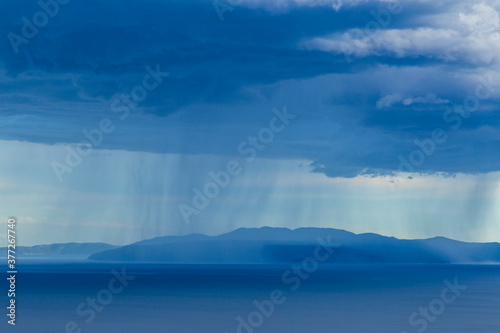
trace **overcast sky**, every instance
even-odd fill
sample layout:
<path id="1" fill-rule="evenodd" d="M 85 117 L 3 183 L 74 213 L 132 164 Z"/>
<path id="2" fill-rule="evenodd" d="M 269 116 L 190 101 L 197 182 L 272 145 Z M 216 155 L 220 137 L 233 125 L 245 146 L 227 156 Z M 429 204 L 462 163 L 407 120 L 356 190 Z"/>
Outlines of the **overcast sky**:
<path id="1" fill-rule="evenodd" d="M 340 228 L 359 233 L 372 232 L 404 238 L 448 237 L 471 241 L 500 241 L 500 112 L 500 1 L 352 0 L 255 0 L 207 1 L 201 0 L 117 1 L 72 1 L 43 9 L 35 0 L 0 3 L 0 149 L 4 160 L 0 164 L 0 208 L 5 219 L 15 215 L 19 220 L 19 244 L 28 245 L 71 241 L 122 244 L 158 236 L 192 233 L 220 234 L 239 227 L 282 226 L 293 228 L 307 226 Z M 215 189 L 213 176 L 231 167 L 234 172 Z M 207 186 L 213 195 L 200 199 Z"/>

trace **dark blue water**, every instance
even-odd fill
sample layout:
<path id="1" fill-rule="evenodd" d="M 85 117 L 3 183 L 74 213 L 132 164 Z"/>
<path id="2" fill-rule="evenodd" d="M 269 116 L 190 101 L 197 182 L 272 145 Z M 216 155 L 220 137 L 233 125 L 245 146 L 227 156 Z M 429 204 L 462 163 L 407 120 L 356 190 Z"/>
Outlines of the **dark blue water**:
<path id="1" fill-rule="evenodd" d="M 373 266 L 330 266 L 307 272 L 294 273 L 289 266 L 209 266 L 114 263 L 93 263 L 82 261 L 25 261 L 21 263 L 17 277 L 17 317 L 15 330 L 7 324 L 6 307 L 7 282 L 3 283 L 3 307 L 1 332 L 53 333 L 70 332 L 239 332 L 243 333 L 264 332 L 284 333 L 295 332 L 439 332 L 500 332 L 500 266 L 479 265 Z M 446 279 L 453 285 L 456 281 L 462 289 L 453 291 L 447 290 Z M 124 283 L 111 273 L 113 269 L 121 274 L 125 270 Z M 428 308 L 427 317 L 419 313 L 420 308 Z M 408 320 L 415 313 L 412 324 Z M 4 272 L 2 280 L 7 280 Z"/>

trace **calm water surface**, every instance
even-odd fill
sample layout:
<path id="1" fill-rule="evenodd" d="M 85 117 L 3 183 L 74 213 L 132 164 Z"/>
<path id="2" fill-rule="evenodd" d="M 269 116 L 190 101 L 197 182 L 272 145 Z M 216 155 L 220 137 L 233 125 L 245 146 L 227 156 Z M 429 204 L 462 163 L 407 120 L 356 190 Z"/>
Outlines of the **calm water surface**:
<path id="1" fill-rule="evenodd" d="M 452 333 L 463 332 L 500 332 L 500 266 L 488 265 L 364 266 L 328 266 L 309 273 L 293 273 L 290 265 L 276 266 L 208 266 L 113 263 L 95 263 L 74 259 L 62 262 L 51 260 L 25 260 L 20 263 L 17 279 L 17 325 L 14 329 L 8 325 L 5 306 L 0 332 L 52 333 L 71 332 L 142 332 L 218 332 L 222 333 L 359 332 L 429 332 Z M 447 288 L 446 279 L 453 285 L 456 280 L 461 289 L 444 293 L 447 304 L 442 300 L 443 290 Z M 133 277 L 121 284 L 111 272 L 113 269 Z M 6 306 L 8 286 L 5 281 L 2 300 Z M 88 299 L 100 299 L 93 307 L 87 303 Z M 418 311 L 431 307 L 435 307 L 427 312 L 427 317 Z M 271 306 L 272 295 L 277 303 Z M 2 280 L 6 281 L 6 274 L 2 273 Z M 413 315 L 413 326 L 408 320 Z M 261 305 L 260 312 L 254 302 Z"/>

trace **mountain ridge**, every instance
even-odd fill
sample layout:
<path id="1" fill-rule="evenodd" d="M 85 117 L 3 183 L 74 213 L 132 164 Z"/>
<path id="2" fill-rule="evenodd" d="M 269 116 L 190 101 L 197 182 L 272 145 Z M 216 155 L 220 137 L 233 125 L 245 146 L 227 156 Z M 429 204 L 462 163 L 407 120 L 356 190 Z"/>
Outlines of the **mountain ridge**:
<path id="1" fill-rule="evenodd" d="M 119 246 L 112 245 L 105 243 L 79 243 L 72 242 L 68 243 L 59 243 L 29 246 L 17 246 L 15 250 L 16 255 L 25 256 L 34 256 L 57 255 L 90 255 L 94 253 L 116 248 Z M 0 250 L 0 254 L 7 254 L 7 247 L 2 247 Z"/>
<path id="2" fill-rule="evenodd" d="M 89 260 L 177 263 L 256 263 L 265 264 L 294 262 L 310 255 L 318 245 L 317 238 L 328 239 L 333 253 L 326 262 L 331 263 L 473 263 L 500 262 L 500 244 L 495 242 L 485 243 L 469 243 L 441 237 L 411 240 L 399 239 L 372 233 L 355 234 L 349 231 L 329 228 L 309 228 L 305 227 L 296 229 L 263 227 L 261 228 L 240 228 L 225 234 L 214 236 L 195 234 L 180 236 L 164 236 L 138 242 L 125 246 L 96 253 L 89 256 Z"/>

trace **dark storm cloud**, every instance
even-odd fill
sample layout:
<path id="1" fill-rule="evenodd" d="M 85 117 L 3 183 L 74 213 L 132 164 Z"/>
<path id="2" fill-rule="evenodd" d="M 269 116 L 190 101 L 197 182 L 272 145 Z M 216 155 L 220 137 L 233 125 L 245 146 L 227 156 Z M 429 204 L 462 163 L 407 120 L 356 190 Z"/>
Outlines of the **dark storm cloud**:
<path id="1" fill-rule="evenodd" d="M 82 128 L 88 128 L 109 112 L 111 100 L 118 94 L 127 93 L 142 80 L 146 66 L 159 65 L 171 75 L 140 104 L 144 111 L 133 124 L 122 125 L 123 130 L 107 140 L 104 147 L 160 152 L 233 154 L 235 145 L 260 126 L 267 116 L 263 110 L 288 104 L 289 109 L 300 115 L 301 122 L 263 153 L 262 157 L 311 159 L 318 170 L 332 176 L 350 177 L 362 173 L 388 173 L 398 169 L 400 154 L 406 158 L 416 149 L 415 140 L 424 140 L 437 128 L 445 129 L 450 139 L 435 148 L 435 152 L 415 171 L 430 172 L 482 172 L 500 170 L 500 159 L 495 157 L 499 146 L 499 138 L 493 134 L 500 127 L 495 96 L 481 102 L 480 109 L 454 129 L 443 118 L 443 114 L 474 92 L 478 80 L 470 74 L 481 75 L 495 64 L 462 51 L 454 55 L 432 39 L 435 35 L 458 36 L 454 29 L 463 4 L 458 2 L 444 2 L 440 5 L 424 1 L 406 1 L 402 13 L 392 16 L 389 26 L 380 28 L 380 39 L 385 43 L 373 43 L 361 57 L 355 52 L 347 56 L 336 49 L 305 47 L 305 42 L 318 38 L 326 42 L 349 37 L 353 29 L 362 29 L 377 18 L 372 14 L 388 8 L 385 2 L 364 2 L 334 10 L 323 2 L 317 6 L 292 5 L 276 9 L 269 5 L 244 3 L 227 13 L 224 22 L 220 21 L 211 1 L 73 1 L 59 8 L 59 12 L 26 44 L 20 44 L 17 55 L 7 37 L 8 32 L 21 33 L 23 15 L 30 19 L 41 8 L 34 0 L 0 4 L 1 35 L 0 63 L 3 71 L 0 80 L 1 115 L 5 118 L 2 138 L 51 143 L 78 141 Z M 470 35 L 470 45 L 478 45 L 478 54 L 495 53 L 480 44 L 489 31 Z M 167 118 L 190 135 L 175 130 L 173 125 L 166 130 Z M 394 38 L 384 32 L 388 30 L 397 37 L 412 35 L 414 39 Z M 429 39 L 428 45 L 416 45 L 422 36 Z M 435 30 L 417 30 L 427 26 Z M 325 118 L 331 126 L 325 126 Z"/>

